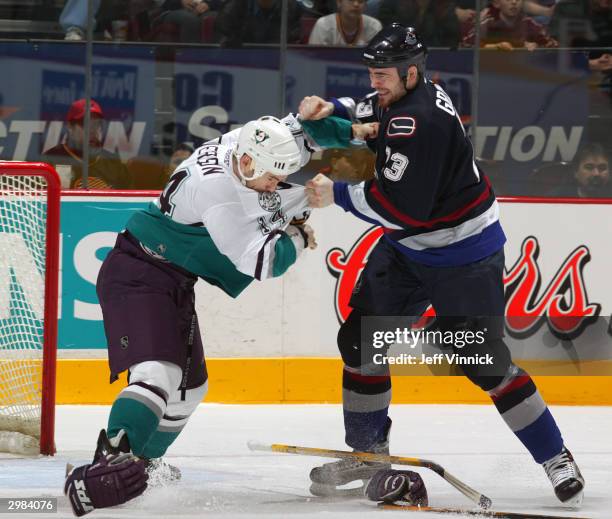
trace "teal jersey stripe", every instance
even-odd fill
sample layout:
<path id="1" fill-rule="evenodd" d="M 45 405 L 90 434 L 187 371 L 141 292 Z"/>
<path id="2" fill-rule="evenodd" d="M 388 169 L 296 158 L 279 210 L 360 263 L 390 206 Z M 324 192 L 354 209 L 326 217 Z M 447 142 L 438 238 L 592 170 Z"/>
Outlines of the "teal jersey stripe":
<path id="1" fill-rule="evenodd" d="M 143 245 L 170 262 L 202 278 L 210 284 L 217 286 L 232 297 L 236 297 L 252 282 L 254 278 L 238 271 L 230 259 L 218 250 L 206 228 L 186 225 L 178 223 L 164 215 L 154 203 L 150 203 L 146 210 L 137 212 L 131 217 L 126 226 L 127 230 L 137 238 Z"/>
<path id="2" fill-rule="evenodd" d="M 179 436 L 180 432 L 165 432 L 157 430 L 153 434 L 143 449 L 142 456 L 149 458 L 158 458 L 163 456 L 169 447 L 176 439 Z"/>
<path id="3" fill-rule="evenodd" d="M 297 252 L 292 240 L 289 235 L 283 233 L 278 240 L 275 245 L 273 269 L 273 277 L 277 277 L 285 273 L 290 266 L 297 260 Z"/>
<path id="4" fill-rule="evenodd" d="M 157 416 L 154 411 L 141 402 L 130 398 L 119 397 L 113 404 L 109 417 L 107 430 L 108 438 L 114 438 L 122 428 L 127 434 L 132 452 L 136 455 L 142 455 L 145 447 L 158 427 L 160 420 Z"/>

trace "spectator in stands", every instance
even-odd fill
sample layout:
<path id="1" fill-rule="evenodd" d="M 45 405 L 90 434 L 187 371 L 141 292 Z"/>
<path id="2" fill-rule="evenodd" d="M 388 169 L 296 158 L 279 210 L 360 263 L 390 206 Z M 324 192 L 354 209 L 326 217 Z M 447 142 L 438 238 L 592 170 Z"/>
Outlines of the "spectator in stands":
<path id="1" fill-rule="evenodd" d="M 337 0 L 297 0 L 299 5 L 303 12 L 310 16 L 314 16 L 319 17 L 335 13 L 337 10 Z M 373 17 L 378 18 L 378 13 L 381 2 L 381 0 L 366 0 L 366 5 L 363 13 Z"/>
<path id="2" fill-rule="evenodd" d="M 593 198 L 612 197 L 612 185 L 610 181 L 609 159 L 602 145 L 598 143 L 589 143 L 580 149 L 574 160 L 574 172 L 573 179 L 567 185 L 559 187 L 551 193 L 553 196 L 566 197 Z"/>
<path id="3" fill-rule="evenodd" d="M 597 91 L 600 97 L 605 98 L 609 107 L 612 102 L 612 49 L 598 49 L 589 51 L 588 61 L 589 67 L 592 74 L 590 79 L 590 83 Z"/>
<path id="4" fill-rule="evenodd" d="M 333 5 L 330 6 L 331 0 L 297 0 L 297 3 L 303 15 L 310 17 L 317 17 L 323 16 L 329 14 L 335 10 Z"/>
<path id="5" fill-rule="evenodd" d="M 130 173 L 133 189 L 156 190 L 163 189 L 169 178 L 179 165 L 194 152 L 194 148 L 189 142 L 184 142 L 177 145 L 172 154 L 168 162 L 160 160 L 160 157 L 146 156 L 138 156 L 130 158 L 127 162 L 127 168 Z"/>
<path id="6" fill-rule="evenodd" d="M 100 105 L 95 101 L 91 99 L 90 110 L 90 115 L 89 159 L 88 188 L 99 189 L 115 188 L 122 189 L 131 187 L 130 175 L 126 167 L 117 155 L 102 149 L 102 139 L 104 116 Z M 83 155 L 85 132 L 83 125 L 86 108 L 86 99 L 80 99 L 72 103 L 66 117 L 67 131 L 63 142 L 44 152 L 41 161 L 50 163 L 58 169 L 62 166 L 71 168 L 71 176 L 70 187 L 75 188 L 83 186 Z"/>
<path id="7" fill-rule="evenodd" d="M 226 47 L 238 47 L 245 43 L 253 43 L 280 44 L 280 37 L 282 6 L 282 0 L 225 0 L 219 9 L 215 26 L 220 45 Z M 296 43 L 300 42 L 300 10 L 295 0 L 288 0 L 287 31 L 287 43 Z"/>
<path id="8" fill-rule="evenodd" d="M 310 35 L 308 43 L 314 45 L 357 46 L 365 46 L 373 36 L 382 29 L 381 23 L 375 18 L 363 14 L 366 6 L 366 0 L 337 0 L 337 12 L 320 18 L 316 22 Z"/>
<path id="9" fill-rule="evenodd" d="M 596 83 L 598 88 L 612 101 L 612 49 L 600 49 L 589 51 L 589 69 L 593 74 L 593 82 Z"/>
<path id="10" fill-rule="evenodd" d="M 551 34 L 565 46 L 584 47 L 612 47 L 612 0 L 559 0 L 556 6 L 549 26 Z"/>
<path id="11" fill-rule="evenodd" d="M 523 11 L 523 0 L 492 0 L 490 6 L 484 9 L 481 14 L 480 24 L 481 36 L 481 47 L 503 50 L 511 50 L 515 48 L 525 48 L 532 50 L 538 47 L 558 47 L 558 42 L 549 35 L 545 27 L 537 23 L 530 17 L 525 15 Z M 466 36 L 462 42 L 464 46 L 474 46 L 476 31 L 474 27 Z"/>
<path id="12" fill-rule="evenodd" d="M 474 10 L 459 8 L 454 0 L 383 0 L 379 13 L 380 20 L 384 26 L 397 22 L 405 26 L 411 26 L 415 28 L 420 36 L 430 47 L 457 47 L 461 40 L 461 22 L 458 15 L 461 15 L 466 24 L 476 15 Z"/>
<path id="13" fill-rule="evenodd" d="M 201 41 L 202 23 L 202 15 L 211 11 L 215 11 L 221 6 L 221 0 L 164 0 L 161 6 L 162 12 L 153 22 L 153 28 L 162 24 L 172 24 L 176 26 L 178 34 L 178 39 L 183 42 L 189 42 L 196 43 Z"/>
<path id="14" fill-rule="evenodd" d="M 194 152 L 194 147 L 189 143 L 185 142 L 177 145 L 170 158 L 169 162 L 162 162 L 158 157 L 146 156 L 139 156 L 130 158 L 127 163 L 127 169 L 129 170 L 132 182 L 133 189 L 154 190 L 163 189 L 168 181 L 169 178 L 179 165 Z"/>
<path id="15" fill-rule="evenodd" d="M 475 18 L 476 14 L 476 0 L 455 0 L 455 13 L 460 23 L 461 24 L 473 22 Z"/>
<path id="16" fill-rule="evenodd" d="M 580 86 L 588 92 L 588 113 L 583 137 L 585 141 L 602 143 L 609 156 L 612 152 L 612 48 L 595 48 L 588 51 L 588 65 L 589 73 L 584 78 L 585 83 Z"/>
<path id="17" fill-rule="evenodd" d="M 62 28 L 65 32 L 65 39 L 71 41 L 80 41 L 85 39 L 87 25 L 88 5 L 88 0 L 67 0 L 61 13 L 59 21 Z M 92 18 L 95 27 L 95 14 L 99 11 L 101 0 L 93 0 L 93 9 Z"/>
<path id="18" fill-rule="evenodd" d="M 456 0 L 455 13 L 459 22 L 460 32 L 460 42 L 462 42 L 465 37 L 474 27 L 477 18 L 476 15 L 476 0 Z"/>
<path id="19" fill-rule="evenodd" d="M 597 49 L 589 52 L 589 69 L 594 72 L 599 72 L 608 73 L 612 72 L 612 49 Z"/>
<path id="20" fill-rule="evenodd" d="M 532 17 L 538 23 L 547 27 L 554 12 L 554 11 L 557 0 L 525 0 L 524 3 L 523 9 L 526 14 Z"/>
<path id="21" fill-rule="evenodd" d="M 170 158 L 169 167 L 169 173 L 172 174 L 177 167 L 185 160 L 194 153 L 195 150 L 193 145 L 187 142 L 183 142 L 178 144 Z"/>

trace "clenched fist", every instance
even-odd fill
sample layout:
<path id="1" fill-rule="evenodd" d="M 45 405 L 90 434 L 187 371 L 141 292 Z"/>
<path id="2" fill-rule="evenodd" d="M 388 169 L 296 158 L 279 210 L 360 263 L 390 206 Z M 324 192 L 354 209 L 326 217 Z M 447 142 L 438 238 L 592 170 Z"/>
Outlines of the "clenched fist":
<path id="1" fill-rule="evenodd" d="M 296 240 L 303 240 L 298 249 L 300 252 L 306 248 L 313 250 L 317 248 L 317 243 L 315 237 L 314 231 L 310 225 L 306 224 L 290 224 L 285 231 L 290 238 Z M 297 245 L 296 241 L 293 243 Z"/>
<path id="2" fill-rule="evenodd" d="M 301 117 L 305 120 L 320 120 L 333 114 L 334 108 L 333 103 L 326 101 L 320 97 L 316 96 L 306 96 L 300 103 L 298 110 Z"/>
<path id="3" fill-rule="evenodd" d="M 317 243 L 315 238 L 315 234 L 313 229 L 310 225 L 306 224 L 302 225 L 302 227 L 307 236 L 307 247 L 312 250 L 316 249 L 318 244 Z"/>
<path id="4" fill-rule="evenodd" d="M 318 174 L 312 179 L 306 182 L 306 193 L 310 206 L 316 208 L 322 208 L 330 205 L 334 203 L 333 185 L 333 181 L 323 174 Z"/>
<path id="5" fill-rule="evenodd" d="M 373 123 L 355 124 L 352 125 L 353 138 L 359 140 L 374 139 L 377 137 L 379 128 L 379 122 L 371 122 Z"/>

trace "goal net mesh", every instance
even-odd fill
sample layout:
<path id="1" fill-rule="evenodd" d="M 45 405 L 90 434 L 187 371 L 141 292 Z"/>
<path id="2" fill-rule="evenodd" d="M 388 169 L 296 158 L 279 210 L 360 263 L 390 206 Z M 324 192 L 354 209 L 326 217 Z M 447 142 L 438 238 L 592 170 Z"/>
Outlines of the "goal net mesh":
<path id="1" fill-rule="evenodd" d="M 44 314 L 47 200 L 47 182 L 43 176 L 13 175 L 0 174 L 0 431 L 8 431 L 40 438 L 41 416 Z"/>

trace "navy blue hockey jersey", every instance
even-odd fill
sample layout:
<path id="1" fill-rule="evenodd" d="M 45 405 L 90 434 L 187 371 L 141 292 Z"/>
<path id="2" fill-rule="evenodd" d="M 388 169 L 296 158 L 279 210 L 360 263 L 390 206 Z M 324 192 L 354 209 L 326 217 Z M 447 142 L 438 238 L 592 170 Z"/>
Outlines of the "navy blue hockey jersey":
<path id="1" fill-rule="evenodd" d="M 378 96 L 375 92 L 358 101 L 350 98 L 334 99 L 334 114 L 358 122 L 380 122 L 379 137 L 366 143 L 377 154 L 375 178 L 354 186 L 339 181 L 334 184 L 335 202 L 346 210 L 367 221 L 384 226 L 386 239 L 414 261 L 434 266 L 453 266 L 467 264 L 491 255 L 503 246 L 505 237 L 499 221 L 499 207 L 488 179 L 475 163 L 473 148 L 451 100 L 441 87 L 426 79 L 421 79 L 416 88 L 385 109 L 378 106 Z"/>

